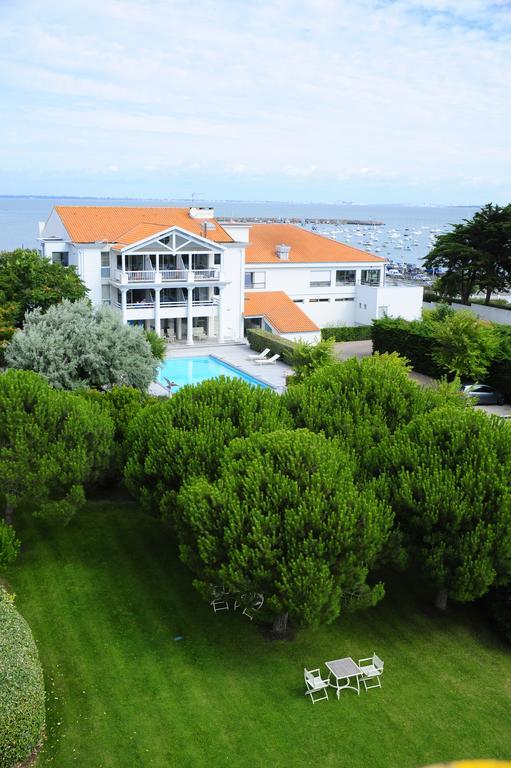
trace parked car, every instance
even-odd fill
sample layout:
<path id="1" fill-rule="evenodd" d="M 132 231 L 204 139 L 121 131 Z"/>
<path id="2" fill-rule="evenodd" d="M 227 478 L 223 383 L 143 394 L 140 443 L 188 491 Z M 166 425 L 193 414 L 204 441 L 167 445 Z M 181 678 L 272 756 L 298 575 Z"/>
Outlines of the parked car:
<path id="1" fill-rule="evenodd" d="M 504 404 L 505 399 L 501 392 L 490 386 L 485 384 L 469 383 L 462 385 L 461 390 L 465 396 L 476 398 L 476 405 L 482 405 L 496 404 L 500 405 Z"/>

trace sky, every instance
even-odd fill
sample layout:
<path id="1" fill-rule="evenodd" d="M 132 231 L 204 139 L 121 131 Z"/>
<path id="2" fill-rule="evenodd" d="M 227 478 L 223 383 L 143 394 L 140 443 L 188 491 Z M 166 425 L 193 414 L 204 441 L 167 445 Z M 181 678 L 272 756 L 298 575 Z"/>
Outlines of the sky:
<path id="1" fill-rule="evenodd" d="M 511 201 L 511 0 L 175 0 L 0 0 L 0 194 L 58 195 L 309 201 L 321 202 L 471 204 Z"/>

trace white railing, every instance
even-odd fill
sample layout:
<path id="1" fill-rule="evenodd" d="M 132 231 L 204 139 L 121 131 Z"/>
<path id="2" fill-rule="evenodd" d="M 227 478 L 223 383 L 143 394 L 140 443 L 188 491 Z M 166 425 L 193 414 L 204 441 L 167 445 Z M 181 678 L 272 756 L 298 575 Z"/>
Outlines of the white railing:
<path id="1" fill-rule="evenodd" d="M 153 308 L 154 306 L 154 302 L 152 301 L 141 301 L 139 302 L 135 302 L 127 303 L 127 309 L 140 309 Z"/>
<path id="2" fill-rule="evenodd" d="M 155 282 L 155 271 L 127 271 L 128 282 Z"/>
<path id="3" fill-rule="evenodd" d="M 214 306 L 217 302 L 213 299 L 209 299 L 211 300 L 196 300 L 192 301 L 192 305 L 195 306 Z"/>
<path id="4" fill-rule="evenodd" d="M 123 284 L 146 282 L 156 283 L 167 282 L 189 282 L 218 281 L 220 278 L 220 270 L 216 269 L 206 269 L 189 271 L 182 269 L 175 270 L 129 270 L 124 272 L 120 270 L 116 270 L 115 275 L 116 282 Z"/>
<path id="5" fill-rule="evenodd" d="M 173 281 L 177 281 L 186 282 L 188 278 L 188 270 L 162 270 L 160 274 L 163 282 Z"/>
<path id="6" fill-rule="evenodd" d="M 160 307 L 164 308 L 175 307 L 186 307 L 188 302 L 184 301 L 164 301 L 164 300 L 160 302 Z"/>
<path id="7" fill-rule="evenodd" d="M 199 270 L 194 270 L 194 277 L 195 281 L 212 280 L 218 280 L 220 272 L 218 269 L 203 269 Z"/>

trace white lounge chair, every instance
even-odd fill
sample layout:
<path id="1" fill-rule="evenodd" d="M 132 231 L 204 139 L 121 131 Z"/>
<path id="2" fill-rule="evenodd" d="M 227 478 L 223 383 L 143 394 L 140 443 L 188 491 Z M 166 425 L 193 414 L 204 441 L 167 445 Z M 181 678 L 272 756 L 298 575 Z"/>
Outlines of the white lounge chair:
<path id="1" fill-rule="evenodd" d="M 267 348 L 258 354 L 251 354 L 247 356 L 248 361 L 249 360 L 258 360 L 266 358 L 270 351 L 270 348 Z"/>
<path id="2" fill-rule="evenodd" d="M 267 358 L 259 359 L 252 361 L 257 365 L 266 365 L 275 364 L 278 359 L 280 358 L 280 354 L 274 354 L 271 358 Z"/>
<path id="3" fill-rule="evenodd" d="M 315 703 L 324 699 L 329 699 L 327 689 L 330 684 L 328 679 L 322 679 L 320 669 L 316 669 L 310 671 L 304 668 L 304 678 L 307 689 L 304 695 L 310 695 L 312 702 Z M 315 694 L 323 694 L 316 698 L 315 699 Z"/>
<path id="4" fill-rule="evenodd" d="M 381 687 L 381 675 L 383 674 L 384 662 L 374 653 L 372 657 L 360 659 L 358 663 L 362 673 L 361 680 L 364 684 L 366 690 L 377 687 Z M 371 682 L 373 684 L 367 684 Z"/>
<path id="5" fill-rule="evenodd" d="M 175 332 L 169 329 L 166 330 L 165 337 L 167 342 L 170 343 L 174 342 L 176 338 Z"/>
<path id="6" fill-rule="evenodd" d="M 199 340 L 204 340 L 206 337 L 205 329 L 199 326 L 193 329 L 193 337 L 197 338 Z"/>

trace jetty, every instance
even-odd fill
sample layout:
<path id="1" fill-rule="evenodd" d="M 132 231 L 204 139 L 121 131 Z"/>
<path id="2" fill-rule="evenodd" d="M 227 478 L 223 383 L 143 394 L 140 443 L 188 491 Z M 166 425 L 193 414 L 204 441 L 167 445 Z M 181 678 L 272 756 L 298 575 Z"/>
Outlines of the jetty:
<path id="1" fill-rule="evenodd" d="M 269 217 L 265 216 L 257 217 L 242 216 L 228 217 L 217 216 L 217 220 L 221 223 L 273 223 L 278 224 L 289 223 L 303 226 L 312 225 L 334 225 L 338 226 L 343 225 L 368 226 L 384 226 L 384 222 L 380 221 L 355 219 L 335 218 L 329 218 L 323 217 L 319 218 L 303 217 Z"/>

